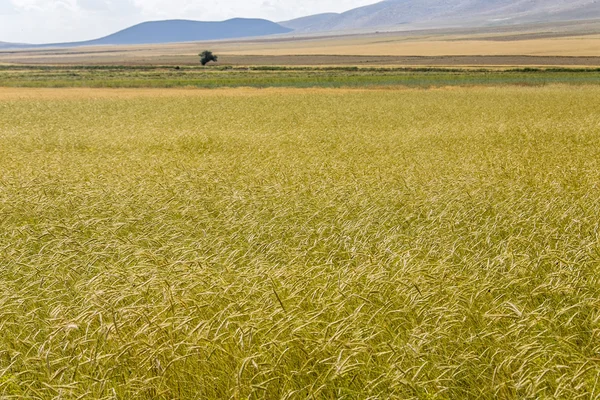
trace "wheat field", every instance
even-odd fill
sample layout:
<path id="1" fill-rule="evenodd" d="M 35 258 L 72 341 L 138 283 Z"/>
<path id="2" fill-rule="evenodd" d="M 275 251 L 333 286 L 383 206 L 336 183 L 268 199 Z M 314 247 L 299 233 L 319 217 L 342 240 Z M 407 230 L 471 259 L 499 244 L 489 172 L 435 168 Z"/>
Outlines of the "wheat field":
<path id="1" fill-rule="evenodd" d="M 600 397 L 600 101 L 600 86 L 551 86 L 392 90 L 258 89 L 197 90 L 1 89 L 0 99 L 0 398 L 5 399 L 556 399 L 595 399 Z"/>
<path id="2" fill-rule="evenodd" d="M 223 55 L 344 55 L 399 56 L 508 56 L 512 55 L 576 57 L 594 57 L 600 55 L 600 35 L 594 35 L 548 38 L 539 38 L 515 40 L 506 40 L 489 38 L 481 39 L 476 36 L 429 36 L 413 38 L 400 35 L 391 35 L 373 36 L 361 36 L 346 38 L 319 38 L 311 40 L 274 42 L 260 42 L 216 44 L 213 47 Z"/>

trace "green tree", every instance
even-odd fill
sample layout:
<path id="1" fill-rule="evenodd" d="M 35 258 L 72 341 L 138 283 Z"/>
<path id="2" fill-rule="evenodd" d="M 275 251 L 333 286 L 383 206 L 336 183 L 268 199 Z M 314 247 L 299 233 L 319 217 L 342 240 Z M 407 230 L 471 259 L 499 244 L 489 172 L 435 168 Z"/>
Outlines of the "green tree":
<path id="1" fill-rule="evenodd" d="M 204 67 L 208 62 L 214 61 L 212 62 L 217 62 L 219 58 L 210 51 L 206 50 L 199 54 L 201 63 Z"/>

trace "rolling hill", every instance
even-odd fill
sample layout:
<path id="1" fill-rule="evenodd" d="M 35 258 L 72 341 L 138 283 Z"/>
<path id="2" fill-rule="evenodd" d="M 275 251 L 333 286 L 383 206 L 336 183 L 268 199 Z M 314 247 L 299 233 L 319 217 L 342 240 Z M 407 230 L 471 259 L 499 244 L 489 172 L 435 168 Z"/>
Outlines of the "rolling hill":
<path id="1" fill-rule="evenodd" d="M 8 49 L 19 45 L 11 43 L 4 42 L 0 42 L 0 50 L 3 49 Z"/>
<path id="2" fill-rule="evenodd" d="M 312 26 L 318 26 L 325 25 L 331 20 L 341 15 L 337 13 L 324 13 L 298 18 L 293 20 L 282 22 L 279 24 L 291 29 L 300 31 Z"/>
<path id="3" fill-rule="evenodd" d="M 0 48 L 23 47 L 69 47 L 99 45 L 130 45 L 187 42 L 210 40 L 232 39 L 264 36 L 287 33 L 293 30 L 270 21 L 261 19 L 251 19 L 238 18 L 220 22 L 208 22 L 185 20 L 172 20 L 145 22 L 104 37 L 98 39 L 87 41 L 64 43 L 57 43 L 33 46 L 29 45 L 19 45 L 0 42 Z"/>
<path id="4" fill-rule="evenodd" d="M 60 44 L 68 46 L 96 45 L 152 44 L 227 39 L 263 36 L 286 33 L 292 30 L 267 20 L 237 18 L 221 22 L 206 22 L 186 20 L 172 20 L 145 22 L 131 27 L 105 37 L 90 41 Z"/>
<path id="5" fill-rule="evenodd" d="M 13 48 L 66 47 L 97 45 L 133 45 L 187 42 L 255 37 L 289 33 L 334 32 L 390 30 L 406 30 L 426 28 L 438 28 L 457 27 L 468 28 L 526 24 L 542 22 L 550 23 L 588 19 L 600 19 L 600 0 L 385 0 L 378 3 L 354 9 L 340 14 L 334 13 L 319 14 L 277 23 L 262 19 L 250 19 L 238 18 L 220 22 L 206 22 L 186 20 L 171 20 L 147 22 L 136 25 L 102 38 L 87 41 L 38 45 L 15 44 L 0 42 L 0 49 L 5 50 Z"/>
<path id="6" fill-rule="evenodd" d="M 397 28 L 403 25 L 443 26 L 451 25 L 467 27 L 476 26 L 574 20 L 600 17 L 600 0 L 386 0 L 375 4 L 358 8 L 339 14 L 320 14 L 282 22 L 280 24 L 300 32 L 308 32 Z"/>

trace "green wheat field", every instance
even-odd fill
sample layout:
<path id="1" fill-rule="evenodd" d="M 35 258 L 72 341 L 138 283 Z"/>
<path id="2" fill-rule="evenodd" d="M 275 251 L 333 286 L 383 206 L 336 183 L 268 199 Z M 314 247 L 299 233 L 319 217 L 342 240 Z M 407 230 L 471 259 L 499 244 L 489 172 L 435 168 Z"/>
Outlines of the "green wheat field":
<path id="1" fill-rule="evenodd" d="M 23 89 L 0 89 L 0 399 L 598 399 L 600 393 L 600 86 L 551 85 L 542 87 L 461 87 L 430 89 Z"/>

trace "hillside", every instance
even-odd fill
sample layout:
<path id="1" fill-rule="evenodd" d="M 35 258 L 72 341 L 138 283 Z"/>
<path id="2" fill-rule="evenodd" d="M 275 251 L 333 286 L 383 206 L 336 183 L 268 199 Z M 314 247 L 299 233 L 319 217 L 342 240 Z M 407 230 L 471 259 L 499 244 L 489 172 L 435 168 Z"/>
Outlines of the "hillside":
<path id="1" fill-rule="evenodd" d="M 238 18 L 220 22 L 206 22 L 186 20 L 173 20 L 146 22 L 134 26 L 105 37 L 91 41 L 62 44 L 67 46 L 80 45 L 112 45 L 169 43 L 228 39 L 263 36 L 286 33 L 292 30 L 270 21 L 259 19 L 251 19 Z"/>
<path id="2" fill-rule="evenodd" d="M 0 50 L 3 49 L 8 49 L 17 46 L 16 44 L 4 42 L 0 42 Z"/>
<path id="3" fill-rule="evenodd" d="M 70 47 L 96 45 L 130 45 L 153 44 L 187 42 L 211 40 L 232 39 L 264 36 L 287 33 L 293 30 L 270 21 L 261 19 L 251 19 L 237 18 L 219 22 L 208 22 L 185 20 L 172 20 L 145 22 L 128 28 L 102 38 L 88 41 L 39 45 L 19 45 L 10 43 L 0 42 L 0 49 L 19 47 Z"/>
<path id="4" fill-rule="evenodd" d="M 328 22 L 334 19 L 341 14 L 335 13 L 323 13 L 299 18 L 292 20 L 281 22 L 279 24 L 284 27 L 292 29 L 296 31 L 310 30 L 314 26 L 326 26 Z"/>
<path id="5" fill-rule="evenodd" d="M 600 17 L 600 1 L 596 0 L 457 0 L 453 1 L 441 0 L 387 0 L 371 5 L 358 8 L 339 14 L 328 15 L 325 19 L 322 14 L 284 22 L 280 24 L 305 32 L 369 29 L 382 28 L 397 28 L 401 25 L 411 25 L 440 26 L 444 25 L 473 26 L 550 21 L 560 21 L 595 18 Z"/>
<path id="6" fill-rule="evenodd" d="M 67 47 L 98 45 L 138 45 L 189 42 L 259 37 L 293 32 L 297 34 L 319 32 L 362 32 L 412 30 L 460 27 L 466 29 L 472 29 L 480 27 L 498 27 L 506 25 L 519 25 L 523 26 L 543 22 L 554 24 L 566 21 L 590 20 L 600 18 L 600 0 L 386 0 L 375 4 L 350 10 L 341 14 L 333 13 L 318 14 L 279 23 L 261 19 L 250 19 L 238 18 L 220 22 L 206 22 L 186 20 L 171 20 L 147 22 L 136 25 L 102 38 L 88 41 L 39 45 L 16 44 L 0 42 L 0 51 L 12 48 Z"/>

